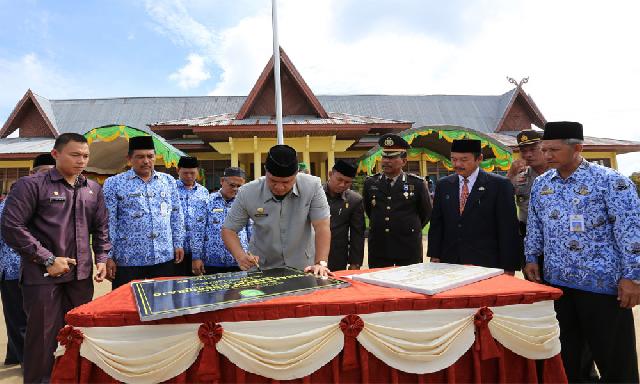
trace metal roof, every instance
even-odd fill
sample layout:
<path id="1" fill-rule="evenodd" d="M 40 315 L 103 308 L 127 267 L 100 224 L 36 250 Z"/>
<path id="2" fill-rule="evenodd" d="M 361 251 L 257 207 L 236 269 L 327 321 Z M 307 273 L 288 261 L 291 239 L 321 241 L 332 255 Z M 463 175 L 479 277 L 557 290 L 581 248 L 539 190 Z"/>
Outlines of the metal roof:
<path id="1" fill-rule="evenodd" d="M 0 154 L 36 153 L 43 153 L 50 152 L 53 148 L 56 139 L 42 138 L 4 138 L 0 140 Z"/>
<path id="2" fill-rule="evenodd" d="M 349 124 L 353 125 L 376 124 L 390 124 L 401 123 L 412 124 L 408 121 L 394 120 L 340 113 L 330 112 L 328 118 L 321 118 L 316 116 L 298 115 L 283 116 L 283 124 L 288 125 L 333 125 L 337 124 L 342 125 Z M 168 121 L 155 123 L 155 125 L 172 126 L 197 126 L 201 127 L 208 126 L 228 126 L 232 125 L 236 126 L 247 125 L 272 125 L 276 124 L 275 118 L 271 116 L 253 116 L 243 119 L 236 119 L 237 114 L 233 113 L 224 114 L 202 117 Z"/>
<path id="3" fill-rule="evenodd" d="M 391 120 L 414 121 L 414 127 L 443 124 L 458 125 L 486 133 L 494 132 L 514 93 L 514 89 L 500 96 L 399 95 L 352 95 L 318 96 L 318 100 L 327 111 L 364 117 Z M 238 112 L 245 100 L 246 96 L 201 96 L 199 97 L 147 97 L 96 99 L 49 100 L 51 111 L 50 119 L 59 133 L 70 132 L 83 133 L 93 128 L 111 124 L 122 124 L 149 131 L 147 125 L 155 122 L 190 119 Z M 39 100 L 45 109 L 47 99 L 40 97 Z"/>

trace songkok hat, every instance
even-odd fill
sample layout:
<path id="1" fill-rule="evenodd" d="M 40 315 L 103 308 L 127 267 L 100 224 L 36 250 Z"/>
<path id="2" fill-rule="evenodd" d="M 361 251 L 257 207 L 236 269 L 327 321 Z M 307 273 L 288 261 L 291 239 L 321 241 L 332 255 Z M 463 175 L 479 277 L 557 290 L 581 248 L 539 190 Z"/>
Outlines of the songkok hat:
<path id="1" fill-rule="evenodd" d="M 377 143 L 383 148 L 382 157 L 393 157 L 401 155 L 405 153 L 408 148 L 410 148 L 409 143 L 400 136 L 395 134 L 386 134 L 381 136 Z"/>
<path id="2" fill-rule="evenodd" d="M 577 122 L 562 121 L 557 122 L 549 122 L 545 124 L 545 129 L 544 134 L 542 140 L 570 139 L 584 140 L 583 133 L 583 125 Z"/>
<path id="3" fill-rule="evenodd" d="M 334 170 L 338 172 L 347 177 L 351 177 L 351 178 L 355 177 L 357 169 L 356 168 L 352 163 L 339 159 L 341 160 L 337 160 L 337 161 L 333 167 Z"/>
<path id="4" fill-rule="evenodd" d="M 268 153 L 265 165 L 265 169 L 272 175 L 278 177 L 287 177 L 295 175 L 298 171 L 298 162 L 295 149 L 287 145 L 276 145 L 271 147 Z"/>
<path id="5" fill-rule="evenodd" d="M 49 153 L 44 153 L 46 154 L 41 154 L 36 157 L 33 161 L 32 169 L 33 168 L 34 168 L 45 165 L 51 165 L 55 166 L 56 162 L 52 155 Z"/>
<path id="6" fill-rule="evenodd" d="M 155 150 L 153 140 L 151 136 L 138 136 L 129 138 L 129 151 L 138 150 Z"/>
<path id="7" fill-rule="evenodd" d="M 481 153 L 481 141 L 472 139 L 462 139 L 458 140 L 453 140 L 451 147 L 451 152 L 464 153 Z"/>
<path id="8" fill-rule="evenodd" d="M 537 143 L 541 141 L 542 137 L 542 132 L 534 130 L 523 130 L 517 134 L 517 142 L 518 146 L 524 146 Z"/>
<path id="9" fill-rule="evenodd" d="M 199 163 L 197 158 L 188 156 L 183 156 L 179 159 L 178 166 L 180 168 L 197 168 L 199 167 Z"/>
<path id="10" fill-rule="evenodd" d="M 228 167 L 224 170 L 223 177 L 240 177 L 244 179 L 246 178 L 246 176 L 245 172 L 242 168 L 236 167 Z"/>

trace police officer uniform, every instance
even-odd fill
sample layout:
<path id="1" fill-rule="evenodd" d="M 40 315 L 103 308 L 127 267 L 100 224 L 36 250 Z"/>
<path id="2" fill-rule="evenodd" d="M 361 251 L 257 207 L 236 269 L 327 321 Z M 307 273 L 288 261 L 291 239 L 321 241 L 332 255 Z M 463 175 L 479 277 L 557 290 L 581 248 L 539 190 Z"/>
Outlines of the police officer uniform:
<path id="1" fill-rule="evenodd" d="M 526 225 L 531 189 L 534 180 L 539 175 L 532 167 L 527 166 L 524 171 L 517 174 L 515 178 L 511 180 L 515 190 L 516 200 L 516 204 L 518 208 L 518 219 L 520 223 L 521 234 L 524 236 L 526 232 Z M 517 142 L 519 147 L 537 144 L 542 140 L 542 133 L 534 130 L 522 130 L 517 136 Z"/>
<path id="2" fill-rule="evenodd" d="M 365 205 L 365 212 L 369 218 L 368 263 L 370 268 L 407 265 L 423 262 L 422 235 L 422 229 L 428 223 L 431 213 L 432 207 L 427 186 L 424 180 L 420 177 L 409 173 L 402 172 L 392 179 L 387 177 L 382 173 L 375 174 L 365 180 L 363 191 L 363 198 Z M 405 156 L 409 145 L 403 138 L 394 134 L 388 134 L 380 137 L 379 144 L 383 149 L 383 156 L 388 157 Z"/>

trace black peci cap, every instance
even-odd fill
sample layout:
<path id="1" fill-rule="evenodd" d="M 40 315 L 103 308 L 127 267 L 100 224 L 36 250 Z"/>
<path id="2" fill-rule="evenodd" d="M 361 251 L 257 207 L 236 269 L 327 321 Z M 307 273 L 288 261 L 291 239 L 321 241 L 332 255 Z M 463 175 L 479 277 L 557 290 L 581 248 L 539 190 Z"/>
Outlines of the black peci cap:
<path id="1" fill-rule="evenodd" d="M 278 177 L 287 177 L 295 175 L 298 171 L 298 161 L 295 149 L 287 145 L 276 145 L 271 147 L 268 153 L 265 165 L 265 169 L 272 175 Z"/>
<path id="2" fill-rule="evenodd" d="M 148 150 L 150 149 L 155 150 L 152 136 L 137 136 L 129 138 L 129 151 L 138 150 Z"/>
<path id="3" fill-rule="evenodd" d="M 341 159 L 336 161 L 335 165 L 333 167 L 334 170 L 340 173 L 345 176 L 353 178 L 356 174 L 357 169 L 355 165 L 352 163 Z"/>
<path id="4" fill-rule="evenodd" d="M 32 169 L 33 168 L 34 168 L 45 165 L 51 165 L 55 166 L 56 165 L 56 161 L 50 153 L 45 153 L 47 154 L 41 154 L 36 157 L 33 161 Z"/>
<path id="5" fill-rule="evenodd" d="M 557 122 L 549 122 L 545 124 L 545 129 L 544 134 L 542 140 L 570 139 L 584 140 L 583 131 L 583 125 L 577 122 L 561 121 Z"/>
<path id="6" fill-rule="evenodd" d="M 451 152 L 462 153 L 481 153 L 481 141 L 473 139 L 462 139 L 458 140 L 453 140 L 451 147 Z"/>
<path id="7" fill-rule="evenodd" d="M 197 168 L 199 167 L 199 163 L 197 158 L 188 156 L 183 156 L 179 159 L 178 166 L 180 168 Z"/>

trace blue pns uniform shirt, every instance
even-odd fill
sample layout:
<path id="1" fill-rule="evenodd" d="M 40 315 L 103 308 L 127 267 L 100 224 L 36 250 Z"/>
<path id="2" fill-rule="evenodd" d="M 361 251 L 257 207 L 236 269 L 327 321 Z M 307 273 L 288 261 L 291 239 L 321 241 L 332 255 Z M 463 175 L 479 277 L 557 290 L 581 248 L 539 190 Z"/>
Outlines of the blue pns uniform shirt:
<path id="1" fill-rule="evenodd" d="M 237 266 L 236 260 L 227 249 L 224 244 L 221 237 L 221 230 L 228 211 L 231 207 L 235 199 L 227 201 L 223 198 L 220 192 L 215 192 L 210 195 L 207 210 L 207 222 L 205 232 L 205 237 L 204 246 L 200 248 L 199 252 L 193 252 L 193 259 L 202 259 L 205 266 L 226 267 Z M 241 244 L 244 250 L 247 251 L 251 234 L 251 219 L 247 226 L 238 232 Z"/>
<path id="2" fill-rule="evenodd" d="M 2 237 L 0 233 L 0 280 L 19 280 L 19 274 L 20 264 L 21 260 L 19 255 L 10 247 L 5 243 Z M 6 199 L 0 202 L 0 218 L 2 217 L 2 213 L 6 202 Z"/>
<path id="3" fill-rule="evenodd" d="M 154 171 L 149 182 L 144 182 L 132 169 L 109 178 L 105 182 L 103 190 L 106 204 L 109 214 L 109 233 L 113 247 L 109 256 L 120 266 L 146 266 L 160 264 L 174 259 L 174 249 L 183 248 L 185 233 L 184 218 L 176 185 L 175 179 L 167 174 Z"/>
<path id="4" fill-rule="evenodd" d="M 185 225 L 185 232 L 184 249 L 185 253 L 190 253 L 196 248 L 202 246 L 206 222 L 207 210 L 207 204 L 209 196 L 208 190 L 203 186 L 197 183 L 190 189 L 186 188 L 181 180 L 177 180 L 176 184 L 180 197 L 181 205 L 184 217 Z"/>
<path id="5" fill-rule="evenodd" d="M 640 280 L 640 201 L 635 187 L 631 181 L 616 171 L 599 165 L 584 161 L 568 179 L 562 179 L 555 168 L 536 178 L 531 192 L 525 249 L 527 263 L 537 262 L 537 257 L 544 253 L 544 275 L 546 280 L 553 284 L 598 293 L 616 295 L 618 283 L 621 278 Z"/>

